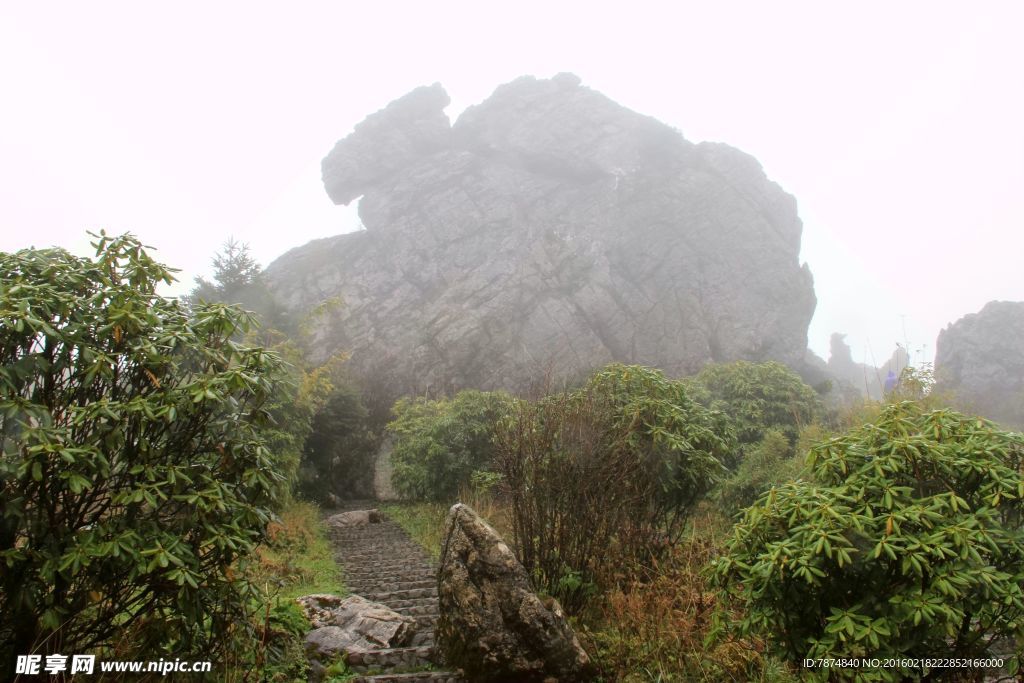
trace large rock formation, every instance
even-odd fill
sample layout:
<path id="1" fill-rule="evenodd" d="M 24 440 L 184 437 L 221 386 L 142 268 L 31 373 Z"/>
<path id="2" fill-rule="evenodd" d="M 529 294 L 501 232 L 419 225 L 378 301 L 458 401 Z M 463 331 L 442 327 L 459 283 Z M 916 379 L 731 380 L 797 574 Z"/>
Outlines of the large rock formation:
<path id="1" fill-rule="evenodd" d="M 458 503 L 449 512 L 446 523 L 446 535 L 440 560 L 438 587 L 440 616 L 437 627 L 438 646 L 449 664 L 460 667 L 470 680 L 525 683 L 554 679 L 563 682 L 592 680 L 594 668 L 554 598 L 542 601 L 531 589 L 527 572 L 498 534 L 472 510 Z"/>
<path id="2" fill-rule="evenodd" d="M 312 242 L 280 257 L 266 271 L 272 290 L 289 311 L 306 311 L 336 296 L 343 304 L 320 319 L 315 332 L 317 358 L 350 350 L 352 370 L 383 392 L 446 391 L 461 387 L 518 389 L 550 368 L 562 375 L 580 375 L 611 360 L 652 365 L 677 375 L 693 373 L 709 361 L 778 360 L 800 369 L 806 349 L 806 331 L 815 306 L 811 273 L 799 260 L 801 229 L 794 198 L 767 178 L 755 158 L 721 143 L 688 143 L 677 130 L 624 108 L 565 73 L 548 80 L 525 77 L 498 88 L 488 100 L 466 110 L 452 127 L 443 111 L 449 98 L 440 85 L 417 89 L 359 124 L 322 162 L 327 193 L 339 204 L 361 197 L 358 213 L 366 230 Z"/>
<path id="3" fill-rule="evenodd" d="M 1015 428 L 1024 428 L 1024 302 L 991 301 L 980 312 L 967 315 L 940 332 L 936 347 L 935 370 L 938 390 L 951 392 L 955 401 L 963 408 Z"/>

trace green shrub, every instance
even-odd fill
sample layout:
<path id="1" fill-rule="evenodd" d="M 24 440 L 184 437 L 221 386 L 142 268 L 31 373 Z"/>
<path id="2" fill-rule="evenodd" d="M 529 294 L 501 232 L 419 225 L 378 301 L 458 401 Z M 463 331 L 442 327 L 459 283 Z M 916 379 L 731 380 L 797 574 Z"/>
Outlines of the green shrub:
<path id="1" fill-rule="evenodd" d="M 982 657 L 1001 647 L 1013 649 L 1013 639 L 1024 635 L 1024 479 L 1021 474 L 1024 435 L 1000 431 L 991 423 L 947 410 L 924 411 L 914 402 L 887 405 L 875 421 L 812 448 L 810 460 L 817 483 L 799 481 L 771 490 L 744 514 L 716 565 L 715 580 L 745 608 L 748 616 L 736 625 L 742 633 L 763 632 L 778 653 L 797 665 L 805 657 Z M 860 680 L 898 680 L 925 675 L 925 671 L 907 666 L 857 671 Z"/>
<path id="2" fill-rule="evenodd" d="M 513 528 L 520 559 L 542 589 L 559 598 L 569 611 L 581 609 L 594 584 L 607 586 L 615 572 L 675 541 L 691 508 L 725 472 L 722 462 L 734 445 L 724 417 L 691 400 L 683 383 L 666 379 L 659 371 L 639 366 L 612 365 L 594 374 L 581 390 L 549 396 L 533 404 L 524 402 L 498 426 L 499 465 L 504 492 L 512 513 Z"/>
<path id="3" fill-rule="evenodd" d="M 278 503 L 283 506 L 292 500 L 292 493 L 302 485 L 304 447 L 314 430 L 314 418 L 322 411 L 335 389 L 336 378 L 345 359 L 344 355 L 335 355 L 320 367 L 312 367 L 307 364 L 298 345 L 289 341 L 278 341 L 269 348 L 285 361 L 265 407 L 269 421 L 262 431 L 268 447 L 274 454 L 284 476 Z M 279 334 L 272 330 L 259 329 L 260 337 L 275 337 Z"/>
<path id="4" fill-rule="evenodd" d="M 332 430 L 337 412 L 338 394 L 359 404 L 359 397 L 342 378 L 342 367 L 348 355 L 337 352 L 318 367 L 308 362 L 314 343 L 312 332 L 318 322 L 342 305 L 341 299 L 334 298 L 323 301 L 300 319 L 294 321 L 276 301 L 268 288 L 263 272 L 251 255 L 247 244 L 236 242 L 232 237 L 212 259 L 214 274 L 212 282 L 198 277 L 193 291 L 181 299 L 190 309 L 211 303 L 235 304 L 250 310 L 256 323 L 244 338 L 246 345 L 269 348 L 284 360 L 283 370 L 265 407 L 270 419 L 263 431 L 269 448 L 275 455 L 285 476 L 279 497 L 280 505 L 288 505 L 296 488 L 308 496 L 320 499 L 325 493 L 350 484 L 345 475 L 366 471 L 361 460 L 354 468 L 332 467 L 340 452 L 347 456 L 351 450 L 346 446 L 359 439 L 349 429 L 342 434 Z M 309 439 L 320 437 L 314 454 L 310 454 Z"/>
<path id="5" fill-rule="evenodd" d="M 516 400 L 506 393 L 464 390 L 451 399 L 431 400 L 420 398 L 399 400 L 394 407 L 395 418 L 387 427 L 396 439 L 392 456 L 394 486 L 399 493 L 408 499 L 454 502 L 461 488 L 469 483 L 474 472 L 493 469 L 494 453 L 494 428 L 499 419 L 509 411 Z"/>
<path id="6" fill-rule="evenodd" d="M 305 635 L 312 628 L 295 598 L 309 594 L 328 593 L 345 596 L 347 590 L 318 508 L 311 503 L 292 501 L 267 528 L 267 540 L 256 549 L 255 560 L 247 565 L 250 581 L 260 589 L 255 597 L 250 636 L 222 661 L 224 672 L 217 680 L 234 681 L 258 680 L 262 683 L 290 683 L 308 680 L 308 666 L 304 646 Z"/>
<path id="7" fill-rule="evenodd" d="M 312 418 L 311 429 L 304 446 L 300 486 L 304 493 L 314 499 L 323 500 L 332 494 L 358 498 L 372 495 L 373 460 L 379 440 L 368 428 L 368 413 L 355 386 L 338 379 L 320 409 Z"/>
<path id="8" fill-rule="evenodd" d="M 771 487 L 797 478 L 803 467 L 803 458 L 796 455 L 783 433 L 776 429 L 769 429 L 759 443 L 751 447 L 735 471 L 722 484 L 718 491 L 718 501 L 722 509 L 727 515 L 731 516 L 748 507 L 763 493 Z"/>
<path id="9" fill-rule="evenodd" d="M 0 255 L 0 558 L 0 654 L 4 667 L 15 654 L 89 651 L 127 642 L 133 653 L 199 654 L 215 660 L 231 624 L 245 623 L 252 586 L 231 568 L 262 540 L 283 477 L 259 430 L 266 420 L 265 405 L 281 367 L 277 355 L 232 341 L 247 325 L 247 315 L 225 305 L 197 306 L 191 316 L 180 302 L 156 295 L 156 284 L 173 280 L 168 270 L 148 257 L 143 246 L 130 236 L 99 235 L 95 260 L 76 257 L 62 250 L 28 250 Z"/>
<path id="10" fill-rule="evenodd" d="M 733 363 L 708 365 L 692 380 L 705 402 L 727 414 L 733 422 L 739 442 L 745 445 L 757 444 L 769 429 L 779 430 L 789 441 L 791 445 L 795 443 L 801 427 L 819 420 L 823 415 L 823 407 L 815 391 L 803 382 L 798 375 L 780 363 L 774 362 L 756 363 L 738 361 Z"/>
<path id="11" fill-rule="evenodd" d="M 255 654 L 254 669 L 260 673 L 260 680 L 270 683 L 289 683 L 307 680 L 309 667 L 304 648 L 305 635 L 312 628 L 302 609 L 297 603 L 289 601 L 277 604 L 267 610 L 260 634 L 259 647 Z"/>

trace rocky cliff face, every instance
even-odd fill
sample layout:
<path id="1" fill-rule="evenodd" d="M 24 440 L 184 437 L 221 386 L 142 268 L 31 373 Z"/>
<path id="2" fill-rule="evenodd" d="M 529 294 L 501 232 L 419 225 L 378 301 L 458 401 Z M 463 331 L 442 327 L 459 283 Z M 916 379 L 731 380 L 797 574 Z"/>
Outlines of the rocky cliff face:
<path id="1" fill-rule="evenodd" d="M 986 304 L 980 312 L 967 315 L 940 332 L 937 342 L 935 365 L 935 373 L 939 390 L 949 390 L 964 409 L 972 411 L 1011 427 L 1024 428 L 1024 302 L 993 301 Z"/>
<path id="2" fill-rule="evenodd" d="M 372 381 L 390 381 L 394 391 L 446 391 L 461 387 L 518 389 L 550 367 L 562 375 L 578 375 L 613 360 L 654 365 L 672 374 L 693 373 L 709 361 L 777 359 L 799 369 L 804 361 L 807 327 L 816 304 L 810 271 L 798 262 L 801 228 L 794 198 L 767 178 L 755 158 L 721 143 L 688 143 L 677 130 L 627 109 L 581 84 L 575 76 L 562 74 L 546 81 L 525 77 L 498 88 L 488 100 L 465 111 L 452 126 L 442 110 L 450 100 L 440 85 L 419 88 L 366 119 L 323 160 L 324 184 L 333 201 L 345 204 L 361 196 L 359 213 L 366 230 L 313 242 L 289 252 L 266 268 L 271 287 L 285 307 L 300 312 L 336 296 L 344 303 L 316 329 L 319 357 L 340 349 L 351 351 L 353 371 Z"/>

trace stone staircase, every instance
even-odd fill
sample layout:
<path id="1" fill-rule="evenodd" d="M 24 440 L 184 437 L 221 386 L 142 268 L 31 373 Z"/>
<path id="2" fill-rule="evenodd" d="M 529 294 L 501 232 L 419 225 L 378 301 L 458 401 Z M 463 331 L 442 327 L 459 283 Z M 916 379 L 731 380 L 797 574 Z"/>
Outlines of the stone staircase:
<path id="1" fill-rule="evenodd" d="M 386 649 L 353 654 L 348 659 L 348 667 L 365 675 L 353 679 L 353 683 L 403 683 L 408 682 L 465 683 L 457 673 L 442 670 L 434 650 L 434 631 L 438 616 L 437 567 L 429 555 L 394 522 L 383 515 L 382 522 L 329 530 L 337 561 L 343 569 L 346 584 L 351 593 L 385 605 L 398 613 L 412 617 L 417 621 L 419 628 L 410 647 Z M 328 515 L 347 510 L 374 509 L 378 504 L 374 501 L 349 501 L 340 509 L 328 511 Z"/>

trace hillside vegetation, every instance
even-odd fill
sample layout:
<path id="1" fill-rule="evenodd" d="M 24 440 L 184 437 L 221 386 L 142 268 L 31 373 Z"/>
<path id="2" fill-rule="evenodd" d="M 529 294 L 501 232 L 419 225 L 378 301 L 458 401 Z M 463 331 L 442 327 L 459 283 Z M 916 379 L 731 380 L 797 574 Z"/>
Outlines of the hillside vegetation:
<path id="1" fill-rule="evenodd" d="M 740 363 L 708 367 L 696 377 L 674 381 L 647 367 L 612 365 L 597 372 L 579 388 L 507 403 L 507 412 L 492 423 L 491 462 L 476 462 L 476 471 L 445 483 L 445 491 L 459 485 L 459 499 L 474 505 L 509 538 L 540 591 L 557 598 L 571 615 L 609 680 L 931 680 L 975 680 L 1000 668 L 1008 677 L 1017 670 L 1024 631 L 1024 517 L 1023 436 L 944 407 L 927 371 L 910 368 L 885 402 L 859 404 L 830 415 L 810 388 L 781 365 Z M 479 423 L 459 421 L 465 411 L 440 401 L 437 412 L 418 431 L 395 433 L 407 459 L 438 457 L 430 436 L 442 422 L 449 440 L 463 427 L 480 436 Z M 445 505 L 412 502 L 392 508 L 397 519 L 430 550 L 439 545 Z M 804 662 L 831 657 L 903 661 L 891 667 L 812 669 Z M 939 652 L 977 664 L 950 671 L 914 664 Z M 423 498 L 444 500 L 438 489 Z"/>
<path id="2" fill-rule="evenodd" d="M 309 592 L 345 593 L 316 505 L 370 495 L 375 452 L 385 438 L 393 444 L 394 487 L 405 499 L 384 510 L 436 556 L 446 509 L 458 500 L 471 504 L 505 536 L 539 592 L 561 602 L 606 681 L 974 680 L 1017 673 L 1024 638 L 1024 436 L 948 408 L 926 368 L 908 368 L 885 400 L 831 409 L 791 370 L 777 362 L 709 364 L 689 378 L 638 365 L 609 364 L 574 382 L 521 395 L 468 389 L 449 395 L 407 396 L 382 407 L 380 391 L 349 376 L 343 352 L 312 364 L 315 322 L 332 311 L 332 301 L 298 321 L 267 303 L 259 271 L 243 245 L 229 244 L 217 263 L 217 276 L 180 301 L 157 295 L 157 285 L 173 278 L 133 237 L 100 234 L 91 259 L 54 249 L 0 254 L 0 380 L 0 665 L 12 670 L 18 654 L 74 652 L 124 659 L 182 658 L 217 662 L 211 681 L 303 681 L 308 673 L 301 641 L 309 626 L 293 598 Z M 805 662 L 828 657 L 890 661 L 892 666 L 809 668 Z M 965 665 L 944 670 L 926 657 L 959 657 Z"/>

